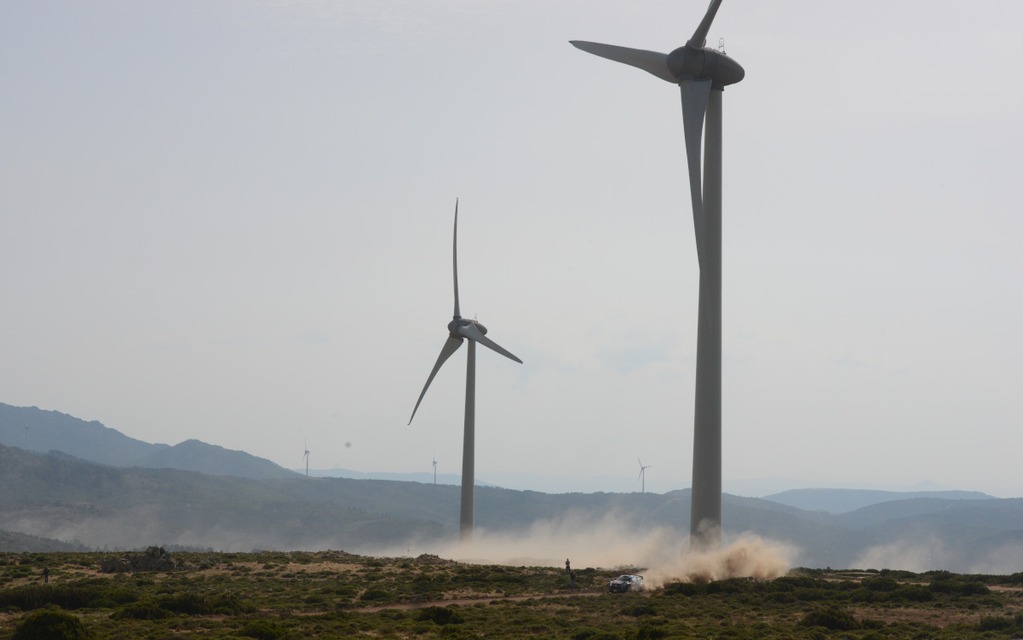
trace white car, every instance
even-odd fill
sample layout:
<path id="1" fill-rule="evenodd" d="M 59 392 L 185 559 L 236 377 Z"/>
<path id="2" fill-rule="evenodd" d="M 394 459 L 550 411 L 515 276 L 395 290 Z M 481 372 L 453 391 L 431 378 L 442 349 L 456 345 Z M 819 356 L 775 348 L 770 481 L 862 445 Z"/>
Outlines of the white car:
<path id="1" fill-rule="evenodd" d="M 609 592 L 642 591 L 644 587 L 644 580 L 643 576 L 626 574 L 611 580 L 608 585 Z"/>

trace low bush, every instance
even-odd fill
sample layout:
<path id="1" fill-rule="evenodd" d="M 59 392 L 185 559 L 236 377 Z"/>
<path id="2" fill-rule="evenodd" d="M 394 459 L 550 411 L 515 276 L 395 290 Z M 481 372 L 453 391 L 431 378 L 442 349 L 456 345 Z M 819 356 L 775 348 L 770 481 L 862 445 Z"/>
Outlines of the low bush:
<path id="1" fill-rule="evenodd" d="M 801 626 L 812 627 L 819 626 L 834 631 L 843 631 L 854 630 L 860 628 L 860 624 L 851 613 L 837 607 L 827 607 L 814 609 L 807 613 L 801 621 Z"/>
<path id="2" fill-rule="evenodd" d="M 34 612 L 25 617 L 17 626 L 11 640 L 88 640 L 91 636 L 82 622 L 75 616 L 58 609 L 44 609 Z"/>
<path id="3" fill-rule="evenodd" d="M 464 623 L 464 618 L 456 611 L 450 607 L 432 606 L 418 610 L 417 620 L 422 621 L 431 621 L 438 625 L 459 624 Z"/>
<path id="4" fill-rule="evenodd" d="M 145 600 L 128 604 L 114 612 L 111 616 L 114 619 L 155 620 L 166 618 L 172 615 L 171 612 L 163 608 L 155 600 Z"/>
<path id="5" fill-rule="evenodd" d="M 77 609 L 101 606 L 110 606 L 114 599 L 103 589 L 97 586 L 87 585 L 61 584 L 63 585 L 27 585 L 0 591 L 0 607 L 12 607 L 27 611 L 33 610 L 52 605 L 65 609 Z"/>
<path id="6" fill-rule="evenodd" d="M 281 640 L 288 636 L 288 632 L 277 622 L 264 619 L 254 620 L 245 623 L 239 631 L 239 635 L 258 640 Z"/>

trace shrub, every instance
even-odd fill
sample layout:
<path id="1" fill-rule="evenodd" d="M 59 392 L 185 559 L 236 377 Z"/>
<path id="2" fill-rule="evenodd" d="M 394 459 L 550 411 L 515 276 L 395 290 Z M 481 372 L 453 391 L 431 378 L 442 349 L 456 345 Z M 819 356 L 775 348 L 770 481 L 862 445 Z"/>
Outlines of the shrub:
<path id="1" fill-rule="evenodd" d="M 690 582 L 672 582 L 664 586 L 664 595 L 681 595 L 691 597 L 700 594 L 702 590 L 700 585 Z"/>
<path id="2" fill-rule="evenodd" d="M 205 598 L 200 595 L 195 593 L 186 592 L 184 593 L 160 596 L 159 605 L 163 608 L 176 613 L 194 615 L 203 615 L 213 613 L 213 610 Z"/>
<path id="3" fill-rule="evenodd" d="M 872 591 L 887 592 L 892 592 L 899 588 L 899 584 L 895 579 L 888 577 L 877 577 L 863 580 L 862 584 L 864 588 Z"/>
<path id="4" fill-rule="evenodd" d="M 114 612 L 111 617 L 115 619 L 156 620 L 170 617 L 171 613 L 152 600 L 142 601 L 131 603 Z"/>
<path id="5" fill-rule="evenodd" d="M 978 631 L 1013 631 L 1018 625 L 1018 621 L 1023 614 L 1017 614 L 1016 619 L 1010 617 L 988 616 L 981 617 L 977 626 Z"/>
<path id="6" fill-rule="evenodd" d="M 637 633 L 637 640 L 657 640 L 669 637 L 669 633 L 662 628 L 650 626 L 642 626 Z"/>
<path id="7" fill-rule="evenodd" d="M 851 613 L 836 607 L 830 607 L 826 608 L 819 608 L 812 610 L 805 615 L 800 624 L 809 627 L 819 626 L 832 630 L 852 630 L 857 629 L 861 626 Z"/>
<path id="8" fill-rule="evenodd" d="M 431 621 L 438 625 L 457 624 L 462 624 L 465 620 L 458 612 L 449 607 L 432 606 L 421 609 L 418 614 L 417 620 L 422 621 Z"/>
<path id="9" fill-rule="evenodd" d="M 932 592 L 939 593 L 961 595 L 986 595 L 990 593 L 990 589 L 982 583 L 978 582 L 970 582 L 958 580 L 948 580 L 942 579 L 931 582 L 928 587 Z"/>
<path id="10" fill-rule="evenodd" d="M 366 601 L 383 600 L 390 598 L 390 593 L 383 589 L 373 587 L 366 590 L 361 596 L 361 600 Z"/>
<path id="11" fill-rule="evenodd" d="M 58 609 L 44 609 L 32 613 L 19 623 L 12 637 L 13 640 L 86 640 L 91 637 L 82 622 L 75 616 Z"/>
<path id="12" fill-rule="evenodd" d="M 589 628 L 580 630 L 571 636 L 572 640 L 622 640 L 621 636 L 616 634 L 599 630 Z"/>
<path id="13" fill-rule="evenodd" d="M 287 632 L 279 623 L 264 619 L 248 621 L 239 631 L 239 635 L 260 640 L 279 640 L 287 636 Z"/>
<path id="14" fill-rule="evenodd" d="M 105 590 L 91 585 L 85 585 L 64 584 L 62 585 L 27 585 L 18 587 L 0 592 L 0 606 L 10 606 L 25 610 L 32 610 L 54 605 L 64 609 L 76 609 L 108 605 L 112 602 Z"/>
<path id="15" fill-rule="evenodd" d="M 620 611 L 624 615 L 635 617 L 646 616 L 652 616 L 657 615 L 657 611 L 653 607 L 648 604 L 639 604 L 631 606 L 626 606 Z"/>
<path id="16" fill-rule="evenodd" d="M 914 602 L 927 602 L 934 600 L 934 594 L 928 589 L 924 587 L 916 585 L 908 585 L 900 588 L 895 595 L 903 599 Z"/>
<path id="17" fill-rule="evenodd" d="M 251 613 L 257 610 L 255 606 L 251 601 L 244 600 L 233 594 L 221 594 L 210 599 L 207 603 L 208 608 L 212 613 L 222 615 L 236 615 L 244 613 Z"/>

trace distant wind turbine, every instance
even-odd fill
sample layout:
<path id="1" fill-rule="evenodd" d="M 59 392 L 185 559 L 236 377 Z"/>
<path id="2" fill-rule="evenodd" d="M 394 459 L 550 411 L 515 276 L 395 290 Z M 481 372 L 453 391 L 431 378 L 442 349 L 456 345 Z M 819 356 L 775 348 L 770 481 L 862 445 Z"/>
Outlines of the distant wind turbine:
<path id="1" fill-rule="evenodd" d="M 310 476 L 309 475 L 309 458 L 310 452 L 308 449 L 306 442 L 304 445 L 304 451 L 305 473 L 306 477 Z"/>
<path id="2" fill-rule="evenodd" d="M 433 466 L 433 482 L 436 486 L 437 482 L 437 461 L 435 457 L 434 457 L 432 462 Z"/>
<path id="3" fill-rule="evenodd" d="M 474 319 L 463 319 L 460 314 L 458 284 L 457 251 L 457 234 L 458 202 L 456 198 L 453 241 L 454 307 L 453 319 L 447 326 L 449 335 L 418 399 L 409 421 L 411 423 L 431 383 L 443 364 L 461 345 L 464 339 L 468 340 L 462 468 L 460 523 L 460 535 L 462 539 L 471 538 L 474 530 L 474 466 L 475 374 L 476 344 L 479 343 L 502 355 L 519 363 L 523 361 L 485 336 L 488 329 Z"/>
<path id="4" fill-rule="evenodd" d="M 640 468 L 639 476 L 638 477 L 641 481 L 641 493 L 645 493 L 645 470 L 653 467 L 650 465 L 643 465 L 642 461 L 637 457 Z"/>
<path id="5" fill-rule="evenodd" d="M 691 544 L 697 548 L 719 546 L 721 538 L 721 289 L 722 283 L 721 254 L 722 132 L 722 95 L 724 87 L 742 81 L 745 73 L 742 67 L 722 51 L 706 48 L 706 37 L 722 0 L 711 0 L 703 19 L 687 43 L 668 54 L 584 41 L 570 41 L 575 47 L 598 56 L 639 68 L 659 78 L 680 86 L 684 133 L 698 258 L 700 270 L 691 515 Z M 701 172 L 701 141 L 704 135 L 703 150 L 705 169 Z"/>

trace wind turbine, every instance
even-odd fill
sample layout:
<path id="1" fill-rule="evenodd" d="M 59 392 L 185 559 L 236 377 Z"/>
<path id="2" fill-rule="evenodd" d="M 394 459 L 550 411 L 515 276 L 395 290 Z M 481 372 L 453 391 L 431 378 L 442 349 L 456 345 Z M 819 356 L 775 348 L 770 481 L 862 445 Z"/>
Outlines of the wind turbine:
<path id="1" fill-rule="evenodd" d="M 305 473 L 306 477 L 310 476 L 309 475 L 309 456 L 310 452 L 307 446 L 307 441 L 304 445 L 304 451 Z"/>
<path id="2" fill-rule="evenodd" d="M 442 365 L 461 345 L 464 340 L 468 340 L 462 467 L 460 519 L 460 537 L 464 540 L 472 537 L 474 526 L 474 453 L 475 413 L 475 375 L 476 343 L 481 344 L 506 357 L 520 363 L 520 359 L 485 336 L 487 329 L 475 320 L 462 318 L 460 314 L 458 286 L 457 251 L 457 233 L 458 201 L 456 198 L 453 241 L 454 305 L 453 320 L 447 324 L 449 335 L 418 399 L 409 421 L 411 423 L 428 388 Z"/>
<path id="3" fill-rule="evenodd" d="M 433 484 L 436 485 L 437 483 L 437 461 L 435 457 L 434 457 L 432 462 L 433 466 Z"/>
<path id="4" fill-rule="evenodd" d="M 719 545 L 721 537 L 721 207 L 722 175 L 722 95 L 724 87 L 741 81 L 746 73 L 741 66 L 722 51 L 705 48 L 706 36 L 722 0 L 711 0 L 703 19 L 687 43 L 668 54 L 584 41 L 570 41 L 574 46 L 589 53 L 639 68 L 659 78 L 680 86 L 684 132 L 698 260 L 700 269 L 691 519 L 691 544 L 699 548 Z M 705 168 L 701 171 L 701 138 L 705 135 L 703 150 Z"/>
<path id="5" fill-rule="evenodd" d="M 637 478 L 641 480 L 641 492 L 645 494 L 645 473 L 646 469 L 651 468 L 651 465 L 643 465 L 640 459 L 636 457 L 640 467 L 639 477 Z"/>

